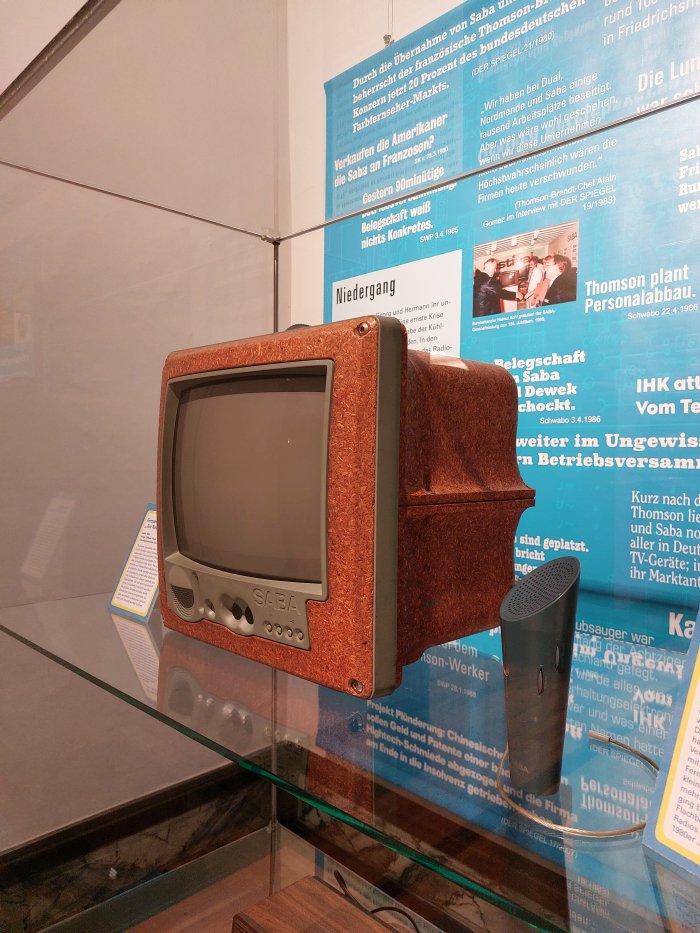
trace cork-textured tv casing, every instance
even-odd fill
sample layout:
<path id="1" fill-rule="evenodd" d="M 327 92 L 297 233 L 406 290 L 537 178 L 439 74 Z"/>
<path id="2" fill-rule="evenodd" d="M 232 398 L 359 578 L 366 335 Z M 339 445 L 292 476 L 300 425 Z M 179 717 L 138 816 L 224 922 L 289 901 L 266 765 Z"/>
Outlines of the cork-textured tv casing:
<path id="1" fill-rule="evenodd" d="M 517 390 L 511 375 L 497 365 L 442 358 L 407 349 L 405 328 L 392 317 L 368 317 L 170 353 L 163 369 L 159 438 L 158 492 L 160 600 L 165 625 L 184 634 L 332 688 L 366 698 L 385 695 L 400 685 L 402 666 L 417 660 L 428 647 L 498 625 L 500 601 L 514 583 L 513 546 L 519 517 L 534 501 L 534 491 L 523 483 L 516 462 Z M 189 509 L 179 471 L 195 452 L 201 463 L 218 456 L 215 431 L 206 451 L 189 451 L 197 431 L 178 433 L 182 404 L 193 393 L 254 391 L 259 379 L 282 385 L 305 379 L 323 388 L 317 404 L 321 426 L 309 453 L 309 469 L 321 478 L 317 494 L 319 579 L 275 579 L 250 567 L 225 567 L 180 548 L 177 509 Z M 230 462 L 230 487 L 238 499 L 264 502 L 264 490 L 238 488 L 237 455 Z M 220 433 L 236 435 L 237 424 L 226 425 Z M 279 444 L 294 444 L 298 439 L 280 437 Z M 256 479 L 247 473 L 245 483 L 254 487 Z"/>

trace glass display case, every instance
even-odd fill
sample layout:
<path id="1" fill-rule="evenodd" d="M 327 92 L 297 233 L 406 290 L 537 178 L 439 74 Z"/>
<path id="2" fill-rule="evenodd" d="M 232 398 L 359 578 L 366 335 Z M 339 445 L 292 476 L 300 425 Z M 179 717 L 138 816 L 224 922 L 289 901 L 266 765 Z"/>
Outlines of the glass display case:
<path id="1" fill-rule="evenodd" d="M 403 685 L 391 696 L 369 702 L 317 686 L 165 629 L 156 615 L 147 625 L 109 615 L 106 594 L 5 609 L 0 614 L 0 630 L 124 701 L 259 776 L 277 790 L 278 822 L 373 882 L 394 883 L 422 915 L 466 920 L 468 929 L 497 929 L 501 912 L 542 929 L 664 929 L 687 921 L 700 904 L 697 888 L 650 859 L 642 848 L 640 834 L 612 839 L 569 839 L 519 816 L 505 804 L 498 791 L 498 767 L 506 744 L 500 640 L 487 633 L 431 649 L 405 672 Z M 643 762 L 588 737 L 589 727 L 623 736 L 631 746 L 659 758 L 674 696 L 683 668 L 684 654 L 670 650 L 633 648 L 615 639 L 610 621 L 626 610 L 644 614 L 646 607 L 585 595 L 580 603 L 584 617 L 610 629 L 608 636 L 577 633 L 561 787 L 554 797 L 519 796 L 504 774 L 503 787 L 525 808 L 564 827 L 609 831 L 646 819 L 655 773 Z M 664 698 L 663 710 L 646 713 L 651 695 Z"/>
<path id="2" fill-rule="evenodd" d="M 92 0 L 0 98 L 0 411 L 8 442 L 1 446 L 0 639 L 60 666 L 75 690 L 62 727 L 68 735 L 87 681 L 113 698 L 133 734 L 153 720 L 211 754 L 212 786 L 232 780 L 231 806 L 242 814 L 201 847 L 188 843 L 193 865 L 143 873 L 121 888 L 94 886 L 95 913 L 68 920 L 65 929 L 129 928 L 227 879 L 260 898 L 314 872 L 332 882 L 338 866 L 368 901 L 394 898 L 432 930 L 692 930 L 700 923 L 700 889 L 644 852 L 640 834 L 576 839 L 520 815 L 505 798 L 547 822 L 602 833 L 642 822 L 649 816 L 655 773 L 641 760 L 588 734 L 610 735 L 657 762 L 662 759 L 698 608 L 697 429 L 698 395 L 698 89 L 692 4 L 522 3 L 267 0 L 254 4 L 209 0 L 202 4 Z M 108 601 L 146 503 L 155 501 L 158 410 L 162 364 L 169 351 L 361 315 L 385 313 L 404 322 L 410 348 L 502 365 L 515 377 L 520 417 L 516 450 L 523 480 L 538 491 L 513 543 L 517 576 L 563 553 L 580 557 L 582 572 L 560 791 L 554 797 L 523 793 L 509 782 L 501 643 L 496 628 L 431 648 L 406 668 L 400 689 L 370 702 L 318 686 L 163 628 L 157 610 L 145 624 L 109 613 Z M 486 280 L 503 293 L 489 304 L 481 288 Z"/>

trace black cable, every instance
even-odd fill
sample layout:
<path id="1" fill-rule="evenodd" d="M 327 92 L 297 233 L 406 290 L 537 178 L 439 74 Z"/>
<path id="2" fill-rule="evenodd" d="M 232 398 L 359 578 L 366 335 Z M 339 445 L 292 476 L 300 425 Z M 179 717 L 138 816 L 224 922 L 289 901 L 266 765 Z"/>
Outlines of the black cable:
<path id="1" fill-rule="evenodd" d="M 371 914 L 377 914 L 384 911 L 396 912 L 404 917 L 409 921 L 416 933 L 419 933 L 418 928 L 413 919 L 405 910 L 395 907 L 379 907 L 370 911 Z"/>
<path id="2" fill-rule="evenodd" d="M 338 870 L 334 870 L 334 875 L 343 895 L 355 906 L 363 911 L 367 913 L 366 909 L 354 895 L 350 891 L 345 880 Z M 388 906 L 384 907 L 378 907 L 369 911 L 370 914 L 377 914 L 384 911 L 394 912 L 399 914 L 409 921 L 416 933 L 419 933 L 418 927 L 409 913 L 401 908 Z"/>

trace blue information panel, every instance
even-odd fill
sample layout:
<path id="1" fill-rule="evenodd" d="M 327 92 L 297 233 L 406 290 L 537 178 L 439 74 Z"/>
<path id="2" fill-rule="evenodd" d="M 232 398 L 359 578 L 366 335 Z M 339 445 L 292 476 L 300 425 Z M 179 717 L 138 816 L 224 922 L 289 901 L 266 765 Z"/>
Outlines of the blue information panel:
<path id="1" fill-rule="evenodd" d="M 698 880 L 700 876 L 700 661 L 700 629 L 696 628 L 688 653 L 683 678 L 674 707 L 674 713 L 666 750 L 655 789 L 651 816 L 644 835 L 644 843 L 650 851 Z M 700 892 L 698 892 L 698 905 L 697 919 L 700 923 Z"/>
<path id="2" fill-rule="evenodd" d="M 700 3 L 689 0 L 514 2 L 464 5 L 327 83 L 327 218 L 365 211 L 325 229 L 325 319 L 331 320 L 371 313 L 395 315 L 407 325 L 410 347 L 499 363 L 514 376 L 520 398 L 518 449 L 523 479 L 537 489 L 537 505 L 522 518 L 516 547 L 516 569 L 521 574 L 564 552 L 581 558 L 583 587 L 654 601 L 664 607 L 647 630 L 653 644 L 672 635 L 685 644 L 692 631 L 672 622 L 698 606 L 700 582 L 700 367 L 698 357 L 700 323 L 700 57 L 696 52 Z M 445 180 L 444 186 L 425 194 L 411 193 Z M 449 184 L 450 176 L 471 172 L 470 176 Z"/>
<path id="3" fill-rule="evenodd" d="M 467 2 L 327 83 L 327 217 L 333 217 L 376 204 L 440 180 L 590 132 L 609 123 L 691 97 L 700 90 L 697 17 L 700 6 L 696 0 L 499 0 L 493 3 Z"/>

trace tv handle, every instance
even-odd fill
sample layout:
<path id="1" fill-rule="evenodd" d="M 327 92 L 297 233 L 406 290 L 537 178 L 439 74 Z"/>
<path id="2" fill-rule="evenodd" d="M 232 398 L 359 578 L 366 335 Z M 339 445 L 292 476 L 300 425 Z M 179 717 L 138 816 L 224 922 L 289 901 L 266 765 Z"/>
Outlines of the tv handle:
<path id="1" fill-rule="evenodd" d="M 534 794 L 547 796 L 557 793 L 560 783 L 572 661 L 581 563 L 575 557 L 561 557 L 548 562 L 521 578 L 505 597 L 500 609 L 510 780 L 514 786 Z"/>

